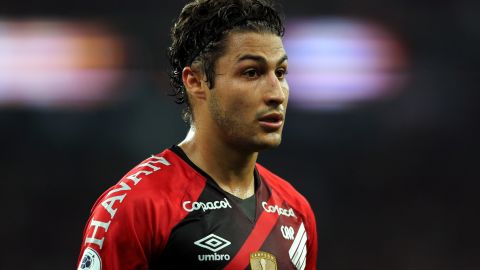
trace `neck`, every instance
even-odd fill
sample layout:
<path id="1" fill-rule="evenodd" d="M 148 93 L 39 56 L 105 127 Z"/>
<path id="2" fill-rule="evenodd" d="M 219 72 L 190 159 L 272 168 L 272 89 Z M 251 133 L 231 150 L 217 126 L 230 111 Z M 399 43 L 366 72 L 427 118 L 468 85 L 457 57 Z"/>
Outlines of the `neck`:
<path id="1" fill-rule="evenodd" d="M 254 194 L 254 170 L 258 152 L 244 152 L 224 142 L 217 137 L 208 136 L 208 134 L 202 135 L 202 131 L 197 129 L 192 125 L 185 139 L 179 145 L 189 158 L 199 167 L 211 176 L 220 187 L 227 192 L 242 199 L 250 197 Z"/>

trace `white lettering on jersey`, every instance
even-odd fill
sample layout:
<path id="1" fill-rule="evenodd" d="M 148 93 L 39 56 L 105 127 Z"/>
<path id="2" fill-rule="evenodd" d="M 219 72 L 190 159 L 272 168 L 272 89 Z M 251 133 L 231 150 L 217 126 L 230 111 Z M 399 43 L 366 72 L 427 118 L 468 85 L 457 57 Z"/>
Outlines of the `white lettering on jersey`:
<path id="1" fill-rule="evenodd" d="M 224 198 L 224 200 L 220 201 L 209 202 L 203 203 L 205 202 L 199 202 L 195 201 L 195 202 L 188 201 L 184 201 L 183 204 L 183 208 L 188 212 L 190 212 L 202 209 L 203 213 L 204 212 L 208 210 L 213 210 L 225 208 L 232 208 L 230 204 L 227 199 L 228 198 Z"/>
<path id="2" fill-rule="evenodd" d="M 281 232 L 283 237 L 288 240 L 294 240 L 294 231 L 293 227 L 289 226 L 281 226 Z"/>
<path id="3" fill-rule="evenodd" d="M 194 242 L 195 245 L 214 252 L 213 254 L 198 254 L 198 261 L 230 261 L 230 254 L 217 254 L 217 252 L 223 249 L 231 244 L 231 242 L 223 238 L 212 233 L 205 237 Z"/>
<path id="4" fill-rule="evenodd" d="M 93 218 L 90 224 L 90 227 L 94 227 L 93 235 L 91 237 L 87 237 L 85 241 L 86 244 L 89 243 L 95 244 L 99 246 L 101 250 L 104 240 L 104 237 L 103 237 L 99 239 L 95 238 L 99 227 L 103 228 L 105 232 L 107 232 L 111 222 L 111 220 L 105 223 L 105 222 L 98 221 L 94 219 Z"/>
<path id="5" fill-rule="evenodd" d="M 271 213 L 277 213 L 278 215 L 282 215 L 288 217 L 296 217 L 294 212 L 292 208 L 286 209 L 280 207 L 276 205 L 268 205 L 267 202 L 263 201 L 262 204 L 262 206 L 266 212 Z"/>
<path id="6" fill-rule="evenodd" d="M 131 190 L 130 186 L 124 182 L 120 182 L 121 188 L 119 188 L 113 189 L 107 193 L 107 196 L 111 195 L 110 194 L 122 191 L 127 191 Z"/>
<path id="7" fill-rule="evenodd" d="M 219 254 L 216 253 L 212 254 L 202 254 L 198 255 L 198 260 L 201 261 L 229 261 L 230 259 L 230 255 L 228 254 Z"/>
<path id="8" fill-rule="evenodd" d="M 306 245 L 307 239 L 307 235 L 303 222 L 302 222 L 299 228 L 296 236 L 289 250 L 289 256 L 292 262 L 297 268 L 297 269 L 302 270 L 305 268 L 306 262 L 307 250 Z"/>
<path id="9" fill-rule="evenodd" d="M 109 213 L 111 215 L 111 219 L 113 219 L 113 218 L 116 213 L 117 209 L 113 209 L 112 205 L 117 201 L 118 201 L 121 203 L 127 194 L 125 192 L 125 194 L 118 196 L 110 197 L 104 200 L 101 204 Z"/>
<path id="10" fill-rule="evenodd" d="M 157 166 L 152 165 L 152 163 L 160 163 L 167 166 L 170 166 L 170 164 L 166 159 L 162 157 L 152 156 L 150 160 L 137 166 L 137 168 L 142 167 L 148 167 L 154 170 L 152 171 L 147 171 L 145 170 L 139 171 L 133 174 L 126 177 L 126 178 L 131 180 L 135 183 L 133 184 L 136 185 L 143 179 L 139 177 L 142 174 L 149 175 L 154 172 L 160 170 L 160 167 L 155 167 Z"/>
<path id="11" fill-rule="evenodd" d="M 143 166 L 149 166 L 146 164 L 156 163 L 160 163 L 164 165 L 169 166 L 171 165 L 165 158 L 160 156 L 156 156 L 152 155 L 151 158 L 152 160 L 149 161 L 145 163 L 138 165 L 138 167 Z M 156 167 L 159 168 L 155 170 L 155 171 L 161 168 Z"/>
<path id="12" fill-rule="evenodd" d="M 126 178 L 131 180 L 135 183 L 133 184 L 136 185 L 143 179 L 139 177 L 142 174 L 149 175 L 153 172 L 151 171 L 146 171 L 142 170 L 135 173 L 126 177 Z"/>
<path id="13" fill-rule="evenodd" d="M 116 187 L 116 188 L 109 191 L 103 200 L 100 204 L 110 215 L 110 219 L 107 221 L 101 221 L 93 219 L 92 220 L 89 225 L 89 227 L 94 227 L 92 236 L 87 236 L 85 240 L 85 244 L 93 244 L 98 245 L 101 250 L 105 239 L 104 237 L 97 237 L 97 233 L 99 228 L 103 228 L 104 231 L 102 235 L 106 233 L 110 224 L 114 217 L 119 207 L 114 208 L 115 203 L 121 204 L 129 192 L 133 187 L 129 185 L 126 181 L 126 179 L 132 180 L 135 186 L 143 179 L 138 176 L 143 175 L 149 175 L 161 169 L 160 167 L 152 164 L 162 164 L 166 166 L 172 165 L 163 157 L 152 156 L 149 160 L 137 166 L 137 168 L 145 168 L 145 170 L 138 171 L 127 176 L 123 180 L 119 182 L 120 187 Z M 125 192 L 116 196 L 110 197 L 111 194 Z"/>

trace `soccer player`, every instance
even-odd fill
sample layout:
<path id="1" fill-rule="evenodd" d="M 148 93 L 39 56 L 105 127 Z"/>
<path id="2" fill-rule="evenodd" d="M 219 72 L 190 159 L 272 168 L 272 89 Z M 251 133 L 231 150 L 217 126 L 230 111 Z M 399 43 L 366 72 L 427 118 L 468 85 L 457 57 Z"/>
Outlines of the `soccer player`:
<path id="1" fill-rule="evenodd" d="M 131 170 L 115 185 L 106 191 L 96 202 L 86 226 L 78 262 L 78 269 L 130 270 L 141 269 L 316 269 L 317 239 L 314 214 L 306 199 L 288 183 L 256 162 L 259 151 L 280 145 L 289 91 L 286 77 L 288 66 L 287 55 L 282 43 L 284 29 L 280 18 L 270 2 L 263 0 L 196 0 L 188 3 L 183 9 L 172 29 L 172 43 L 169 49 L 172 82 L 178 102 L 187 105 L 183 116 L 190 124 L 190 130 L 184 140 L 159 154 L 150 157 Z"/>

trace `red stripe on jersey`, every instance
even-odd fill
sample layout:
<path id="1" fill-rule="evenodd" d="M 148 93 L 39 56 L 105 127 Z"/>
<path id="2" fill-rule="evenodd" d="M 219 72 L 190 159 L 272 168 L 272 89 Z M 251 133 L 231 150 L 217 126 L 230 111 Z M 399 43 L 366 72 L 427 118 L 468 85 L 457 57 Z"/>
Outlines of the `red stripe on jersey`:
<path id="1" fill-rule="evenodd" d="M 256 223 L 251 233 L 240 249 L 235 256 L 230 262 L 223 270 L 228 270 L 245 269 L 249 263 L 250 259 L 250 254 L 253 252 L 258 251 L 265 241 L 279 218 L 279 215 L 268 213 L 263 211 Z M 268 205 L 269 204 L 277 203 L 279 205 L 283 205 L 283 200 L 279 200 L 278 195 L 276 197 L 272 189 L 272 194 L 268 201 Z"/>

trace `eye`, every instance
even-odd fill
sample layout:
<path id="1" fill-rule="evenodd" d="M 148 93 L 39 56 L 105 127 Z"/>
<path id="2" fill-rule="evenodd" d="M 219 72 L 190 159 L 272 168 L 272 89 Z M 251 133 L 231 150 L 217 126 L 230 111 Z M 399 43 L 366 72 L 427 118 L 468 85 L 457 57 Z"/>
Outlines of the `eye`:
<path id="1" fill-rule="evenodd" d="M 284 79 L 286 75 L 287 74 L 288 74 L 287 70 L 284 68 L 280 68 L 276 70 L 275 73 L 277 77 L 277 78 L 282 79 Z"/>
<path id="2" fill-rule="evenodd" d="M 259 75 L 258 71 L 254 69 L 249 69 L 245 71 L 244 70 L 243 75 L 246 77 L 250 79 L 257 78 Z"/>

